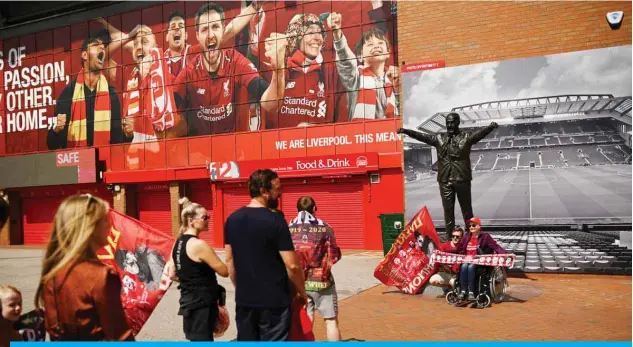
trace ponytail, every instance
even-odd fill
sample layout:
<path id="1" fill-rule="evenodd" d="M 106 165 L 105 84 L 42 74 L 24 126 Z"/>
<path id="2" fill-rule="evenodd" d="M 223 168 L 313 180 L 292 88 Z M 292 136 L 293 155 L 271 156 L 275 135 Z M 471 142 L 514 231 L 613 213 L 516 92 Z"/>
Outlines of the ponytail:
<path id="1" fill-rule="evenodd" d="M 191 217 L 195 217 L 199 208 L 203 208 L 204 207 L 196 203 L 190 201 L 188 197 L 184 197 L 179 200 L 179 204 L 182 205 L 181 218 L 180 234 L 184 233 L 188 227 L 188 219 Z"/>

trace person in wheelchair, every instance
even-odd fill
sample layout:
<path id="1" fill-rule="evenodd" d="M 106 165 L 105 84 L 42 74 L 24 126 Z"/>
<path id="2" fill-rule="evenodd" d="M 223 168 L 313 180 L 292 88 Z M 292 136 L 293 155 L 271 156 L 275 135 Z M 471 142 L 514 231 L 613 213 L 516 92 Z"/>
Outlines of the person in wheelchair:
<path id="1" fill-rule="evenodd" d="M 506 254 L 505 250 L 497 244 L 490 234 L 481 231 L 481 219 L 474 217 L 467 221 L 468 231 L 457 246 L 455 253 L 473 256 L 484 254 Z M 485 266 L 478 266 L 469 263 L 465 263 L 461 265 L 459 272 L 459 280 L 461 291 L 458 295 L 458 301 L 463 301 L 465 300 L 472 301 L 476 300 L 475 295 L 477 287 L 476 277 L 479 276 L 492 269 Z"/>

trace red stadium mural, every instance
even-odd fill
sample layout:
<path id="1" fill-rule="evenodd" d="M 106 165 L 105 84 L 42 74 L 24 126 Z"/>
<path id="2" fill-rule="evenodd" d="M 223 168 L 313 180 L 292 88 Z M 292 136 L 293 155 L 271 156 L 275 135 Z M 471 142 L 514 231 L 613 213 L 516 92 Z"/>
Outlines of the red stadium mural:
<path id="1" fill-rule="evenodd" d="M 282 1 L 226 2 L 178 2 L 161 4 L 130 12 L 73 24 L 52 30 L 0 41 L 0 156 L 81 147 L 112 148 L 100 152 L 100 159 L 109 161 L 111 156 L 120 162 L 118 168 L 127 170 L 175 165 L 195 165 L 209 161 L 266 159 L 302 155 L 329 155 L 343 153 L 398 151 L 399 142 L 395 132 L 399 114 L 400 74 L 397 66 L 396 5 L 390 1 L 320 1 L 316 2 Z M 250 157 L 236 150 L 225 158 L 212 156 L 212 140 L 201 136 L 233 134 L 231 150 L 241 146 L 261 154 Z M 116 164 L 108 163 L 108 170 L 116 169 Z M 169 159 L 179 155 L 185 159 Z"/>

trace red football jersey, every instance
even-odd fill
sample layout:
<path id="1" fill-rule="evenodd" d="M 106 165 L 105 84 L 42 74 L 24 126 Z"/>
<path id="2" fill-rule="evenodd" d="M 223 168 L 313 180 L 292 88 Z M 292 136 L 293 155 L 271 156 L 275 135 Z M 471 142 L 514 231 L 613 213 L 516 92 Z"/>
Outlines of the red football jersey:
<path id="1" fill-rule="evenodd" d="M 267 129 L 295 127 L 303 123 L 316 124 L 347 120 L 347 100 L 344 93 L 339 92 L 343 90 L 336 67 L 333 63 L 322 63 L 322 57 L 318 57 L 310 66 L 304 68 L 302 63 L 306 59 L 301 51 L 297 50 L 288 60 L 288 68 L 286 74 L 286 85 L 282 102 L 278 113 L 266 115 Z"/>
<path id="2" fill-rule="evenodd" d="M 192 46 L 186 43 L 184 50 L 180 56 L 172 57 L 170 55 L 170 49 L 165 50 L 164 55 L 167 66 L 169 71 L 174 78 L 178 76 L 178 75 L 184 68 L 188 62 L 189 57 L 196 55 L 192 50 Z"/>
<path id="3" fill-rule="evenodd" d="M 186 104 L 187 110 L 188 135 L 192 136 L 249 130 L 248 125 L 249 117 L 247 99 L 247 88 L 250 82 L 259 76 L 258 71 L 250 61 L 234 49 L 227 49 L 222 52 L 220 57 L 221 61 L 216 75 L 212 77 L 204 66 L 202 54 L 198 54 L 179 74 L 175 82 L 175 91 L 183 100 L 187 100 Z M 246 112 L 239 112 L 237 105 L 246 108 Z"/>

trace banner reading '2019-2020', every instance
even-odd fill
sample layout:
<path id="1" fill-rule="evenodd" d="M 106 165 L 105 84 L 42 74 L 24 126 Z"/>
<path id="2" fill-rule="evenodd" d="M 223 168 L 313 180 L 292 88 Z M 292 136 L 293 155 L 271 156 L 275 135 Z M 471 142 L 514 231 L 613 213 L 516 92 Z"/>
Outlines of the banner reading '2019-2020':
<path id="1" fill-rule="evenodd" d="M 133 167 L 138 146 L 151 151 L 160 151 L 164 139 L 266 130 L 395 118 L 399 117 L 399 72 L 396 65 L 396 5 L 392 1 L 250 2 L 179 2 L 156 5 L 138 10 L 0 41 L 0 156 L 69 148 L 125 144 L 129 163 Z M 399 141 L 395 136 L 378 136 L 361 132 L 347 135 L 351 141 L 362 143 Z M 283 142 L 278 141 L 275 150 L 284 151 Z M 155 141 L 155 148 L 146 145 Z"/>

